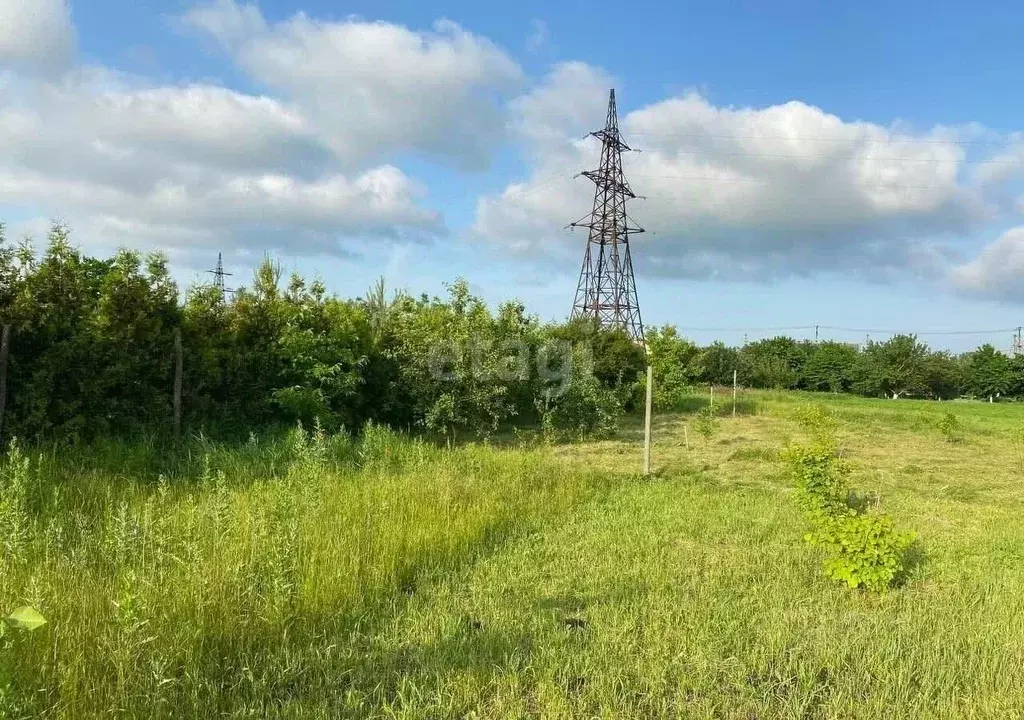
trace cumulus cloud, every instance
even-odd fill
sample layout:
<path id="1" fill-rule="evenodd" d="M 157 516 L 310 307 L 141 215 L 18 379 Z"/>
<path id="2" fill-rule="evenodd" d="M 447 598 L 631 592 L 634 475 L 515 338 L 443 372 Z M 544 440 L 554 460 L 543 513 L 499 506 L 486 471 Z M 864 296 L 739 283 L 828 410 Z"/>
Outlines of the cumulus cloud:
<path id="1" fill-rule="evenodd" d="M 215 246 L 243 250 L 285 249 L 291 255 L 326 252 L 343 253 L 345 238 L 387 237 L 405 240 L 436 236 L 446 230 L 440 213 L 424 205 L 427 189 L 384 157 L 407 148 L 395 125 L 374 136 L 375 118 L 366 113 L 360 120 L 302 103 L 302 92 L 253 95 L 210 84 L 158 85 L 105 68 L 79 66 L 51 78 L 21 70 L 0 82 L 0 198 L 20 216 L 28 209 L 70 222 L 77 238 L 89 245 L 159 247 L 173 253 Z M 255 41 L 275 43 L 277 57 L 302 66 L 303 42 L 332 44 L 317 34 L 359 34 L 356 22 L 337 29 L 300 16 L 279 28 L 268 27 L 257 9 L 223 1 L 190 15 L 191 21 L 245 54 Z M 434 66 L 471 61 L 473 48 L 486 55 L 489 46 L 452 26 L 427 39 L 393 25 L 386 33 L 415 39 L 422 54 L 400 57 L 395 67 L 399 87 L 411 81 L 396 69 L 406 61 Z M 410 125 L 440 123 L 439 108 L 425 108 L 422 118 L 414 98 L 406 104 L 391 98 L 392 105 L 370 104 Z M 461 67 L 470 85 L 487 82 L 487 72 Z M 400 42 L 378 50 L 377 66 L 386 65 L 389 51 L 404 52 Z M 300 76 L 314 72 L 312 64 L 295 69 Z M 318 73 L 329 80 L 333 67 L 321 66 Z M 388 86 L 386 67 L 374 82 Z"/>
<path id="2" fill-rule="evenodd" d="M 1021 280 L 1024 276 L 1024 227 L 1015 227 L 1006 231 L 990 244 L 975 258 L 969 262 L 953 267 L 950 276 L 954 288 L 966 294 L 991 299 L 997 299 L 1020 302 L 1024 301 L 1024 285 Z"/>
<path id="3" fill-rule="evenodd" d="M 636 193 L 648 199 L 630 202 L 630 212 L 652 233 L 635 237 L 634 260 L 642 271 L 675 276 L 765 278 L 829 270 L 877 277 L 910 273 L 929 275 L 943 272 L 948 252 L 940 240 L 968 232 L 989 216 L 991 209 L 975 186 L 962 178 L 964 154 L 955 131 L 942 128 L 916 133 L 864 122 L 849 122 L 799 101 L 763 108 L 721 108 L 696 94 L 687 94 L 619 115 L 626 142 L 643 146 L 643 153 L 624 156 L 626 175 Z M 596 140 L 578 140 L 584 118 L 590 129 L 603 124 L 609 79 L 600 71 L 578 62 L 557 68 L 544 83 L 516 103 L 516 127 L 534 163 L 531 179 L 479 201 L 473 233 L 533 254 L 581 246 L 582 238 L 558 230 L 589 211 L 594 186 L 587 181 L 560 182 L 572 169 L 596 166 L 600 149 Z"/>
<path id="4" fill-rule="evenodd" d="M 75 36 L 67 0 L 0 0 L 0 70 L 7 68 L 21 72 L 50 73 L 66 69 L 72 61 L 75 45 Z"/>
<path id="5" fill-rule="evenodd" d="M 489 40 L 472 34 L 451 21 L 439 20 L 430 31 L 417 31 L 395 24 L 354 19 L 332 22 L 313 19 L 302 13 L 280 23 L 269 24 L 256 6 L 229 0 L 217 0 L 194 8 L 181 19 L 185 26 L 214 38 L 252 80 L 302 107 L 340 159 L 351 164 L 384 154 L 412 151 L 451 161 L 466 169 L 485 167 L 496 144 L 501 140 L 504 124 L 501 99 L 520 85 L 522 73 L 517 63 Z"/>
<path id="6" fill-rule="evenodd" d="M 440 215 L 419 205 L 425 190 L 396 167 L 385 165 L 349 174 L 338 172 L 325 141 L 317 136 L 300 111 L 271 98 L 250 96 L 215 86 L 131 87 L 107 72 L 84 71 L 58 84 L 30 84 L 14 91 L 0 110 L 0 146 L 10 149 L 0 158 L 0 197 L 13 206 L 45 207 L 47 213 L 69 219 L 78 235 L 92 241 L 168 246 L 205 245 L 216 239 L 225 246 L 276 247 L 286 241 L 293 252 L 328 251 L 345 235 L 370 234 L 434 233 L 441 229 Z"/>

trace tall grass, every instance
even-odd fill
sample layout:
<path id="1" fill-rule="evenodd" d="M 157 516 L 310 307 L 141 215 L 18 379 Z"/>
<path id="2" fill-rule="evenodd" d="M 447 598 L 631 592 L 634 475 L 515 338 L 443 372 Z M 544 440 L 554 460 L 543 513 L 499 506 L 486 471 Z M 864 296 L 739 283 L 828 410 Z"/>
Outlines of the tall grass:
<path id="1" fill-rule="evenodd" d="M 360 439 L 297 431 L 282 440 L 252 441 L 235 449 L 199 440 L 171 456 L 153 444 L 107 445 L 63 457 L 57 450 L 27 454 L 15 448 L 0 471 L 0 610 L 31 603 L 50 620 L 44 629 L 30 635 L 9 635 L 0 651 L 0 717 L 195 717 L 287 714 L 313 697 L 321 708 L 344 698 L 353 648 L 390 619 L 423 584 L 454 571 L 508 539 L 525 535 L 581 502 L 603 495 L 614 483 L 614 475 L 567 467 L 535 451 L 470 447 L 448 452 L 371 426 Z"/>

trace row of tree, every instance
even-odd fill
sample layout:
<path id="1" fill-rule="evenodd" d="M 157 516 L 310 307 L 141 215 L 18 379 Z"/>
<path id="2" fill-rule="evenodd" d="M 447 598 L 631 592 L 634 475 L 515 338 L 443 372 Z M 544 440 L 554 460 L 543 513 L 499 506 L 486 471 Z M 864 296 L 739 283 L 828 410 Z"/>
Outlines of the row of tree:
<path id="1" fill-rule="evenodd" d="M 622 334 L 603 332 L 589 324 L 546 325 L 526 314 L 522 304 L 507 302 L 494 313 L 460 281 L 450 286 L 448 298 L 386 296 L 382 282 L 361 298 L 344 299 L 328 294 L 322 282 L 282 276 L 279 266 L 268 260 L 259 266 L 250 285 L 227 298 L 214 286 L 193 286 L 182 295 L 169 275 L 165 258 L 122 250 L 106 260 L 88 257 L 72 246 L 65 228 L 54 227 L 42 254 L 26 243 L 13 247 L 0 235 L 0 325 L 11 326 L 5 437 L 82 438 L 171 428 L 176 338 L 181 337 L 182 395 L 185 427 L 210 433 L 246 432 L 269 425 L 318 422 L 325 427 L 358 429 L 370 421 L 402 428 L 422 428 L 450 438 L 458 433 L 487 434 L 506 424 L 539 425 L 560 433 L 610 430 L 618 414 L 629 407 L 645 354 Z"/>
<path id="2" fill-rule="evenodd" d="M 402 428 L 422 428 L 440 435 L 485 434 L 507 425 L 542 425 L 555 432 L 610 431 L 620 413 L 632 409 L 643 395 L 645 353 L 622 333 L 603 331 L 589 323 L 544 324 L 511 301 L 492 311 L 461 282 L 451 284 L 447 298 L 387 295 L 381 282 L 363 297 L 348 300 L 328 294 L 323 284 L 294 275 L 286 280 L 269 259 L 259 266 L 250 285 L 226 299 L 216 287 L 195 285 L 182 294 L 170 276 L 165 258 L 123 250 L 106 259 L 87 257 L 72 246 L 66 228 L 53 227 L 44 252 L 6 242 L 0 225 L 0 324 L 11 327 L 4 435 L 37 438 L 76 438 L 170 428 L 173 399 L 176 337 L 181 337 L 185 426 L 214 433 L 247 432 L 262 426 L 300 422 L 355 429 L 370 421 Z M 676 406 L 699 384 L 732 384 L 734 371 L 741 386 L 947 399 L 964 395 L 988 398 L 1024 395 L 1024 359 L 1008 357 L 987 345 L 964 355 L 932 350 L 911 335 L 859 347 L 835 342 L 810 343 L 780 337 L 733 348 L 717 343 L 701 348 L 667 327 L 648 329 L 649 356 L 655 371 L 655 399 L 660 408 Z"/>
<path id="3" fill-rule="evenodd" d="M 914 335 L 897 335 L 883 342 L 870 341 L 864 347 L 832 341 L 815 342 L 779 337 L 748 343 L 738 349 L 719 343 L 700 347 L 680 336 L 671 325 L 647 333 L 656 378 L 655 389 L 663 404 L 671 405 L 674 398 L 686 393 L 696 384 L 732 385 L 735 370 L 739 384 L 746 387 L 804 390 L 839 393 L 855 393 L 871 397 L 949 399 L 966 396 L 987 399 L 1024 396 L 1024 357 L 1010 357 L 987 344 L 963 355 L 931 349 Z"/>

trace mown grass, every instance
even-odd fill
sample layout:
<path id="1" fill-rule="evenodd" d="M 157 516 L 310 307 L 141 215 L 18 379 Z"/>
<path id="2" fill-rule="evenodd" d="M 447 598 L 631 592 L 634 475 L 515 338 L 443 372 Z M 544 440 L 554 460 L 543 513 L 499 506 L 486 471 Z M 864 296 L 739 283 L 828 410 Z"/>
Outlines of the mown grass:
<path id="1" fill-rule="evenodd" d="M 33 465 L 24 547 L 5 550 L 0 603 L 36 603 L 51 623 L 1 650 L 8 715 L 67 717 L 152 717 L 650 718 L 1001 718 L 1018 716 L 1024 704 L 1024 447 L 1024 405 L 876 400 L 792 393 L 748 393 L 735 419 L 729 402 L 715 403 L 722 416 L 708 439 L 693 433 L 694 412 L 655 417 L 654 479 L 639 482 L 641 426 L 633 420 L 614 441 L 527 448 L 464 447 L 447 452 L 376 430 L 360 443 L 341 438 L 224 447 L 200 443 L 172 457 L 156 448 L 110 448 L 73 458 L 47 457 Z M 805 527 L 779 450 L 802 437 L 797 411 L 808 403 L 826 403 L 838 418 L 841 453 L 855 464 L 850 484 L 920 537 L 908 583 L 882 596 L 852 591 L 825 578 L 817 551 L 801 542 Z M 949 442 L 938 425 L 948 411 L 958 418 L 961 441 Z"/>

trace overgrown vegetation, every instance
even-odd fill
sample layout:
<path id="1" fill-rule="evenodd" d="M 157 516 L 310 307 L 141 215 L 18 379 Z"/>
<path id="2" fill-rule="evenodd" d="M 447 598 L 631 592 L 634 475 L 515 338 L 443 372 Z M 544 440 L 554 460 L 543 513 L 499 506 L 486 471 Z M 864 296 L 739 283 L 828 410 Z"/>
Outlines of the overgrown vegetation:
<path id="1" fill-rule="evenodd" d="M 44 611 L 49 624 L 31 636 L 17 638 L 0 655 L 0 717 L 100 717 L 115 712 L 122 717 L 205 717 L 242 710 L 263 718 L 288 709 L 301 695 L 326 693 L 346 676 L 361 638 L 376 629 L 418 589 L 624 483 L 607 473 L 562 465 L 533 450 L 501 451 L 476 446 L 449 452 L 372 425 L 358 438 L 297 430 L 278 441 L 255 439 L 237 448 L 199 440 L 170 455 L 137 445 L 113 444 L 108 455 L 93 449 L 85 466 L 51 451 L 27 457 L 16 446 L 0 469 L 0 531 L 5 540 L 0 556 L 0 608 L 27 603 Z M 135 468 L 127 477 L 117 469 Z"/>
<path id="2" fill-rule="evenodd" d="M 402 429 L 419 429 L 448 440 L 491 435 L 500 428 L 543 426 L 561 437 L 611 433 L 621 416 L 639 406 L 646 353 L 622 333 L 602 331 L 589 323 L 543 324 L 515 301 L 491 310 L 460 280 L 450 285 L 447 298 L 388 294 L 380 282 L 359 298 L 345 299 L 329 294 L 321 281 L 284 276 L 270 259 L 259 265 L 250 284 L 228 298 L 210 286 L 192 286 L 183 295 L 172 281 L 165 258 L 123 250 L 103 260 L 76 251 L 66 228 L 55 226 L 41 255 L 27 242 L 13 247 L 0 232 L 0 324 L 12 325 L 4 436 L 31 439 L 84 439 L 170 430 L 174 335 L 180 331 L 184 350 L 183 408 L 186 431 L 243 438 L 254 429 L 319 421 L 325 428 L 357 430 L 370 421 Z M 747 387 L 860 393 L 868 396 L 950 398 L 966 394 L 990 400 L 1024 395 L 1024 358 L 1009 358 L 988 345 L 962 356 L 932 351 L 911 335 L 858 347 L 832 342 L 810 343 L 779 337 L 730 348 L 720 343 L 701 348 L 668 326 L 648 329 L 656 409 L 683 410 L 695 386 L 740 384 Z"/>
<path id="3" fill-rule="evenodd" d="M 875 503 L 850 492 L 850 483 L 880 496 L 901 525 L 919 528 L 929 557 L 911 582 L 881 596 L 849 591 L 813 577 L 816 551 L 792 542 L 802 508 L 786 499 L 793 476 L 776 451 L 779 438 L 799 430 L 792 418 L 808 397 L 796 393 L 751 392 L 761 411 L 720 421 L 712 442 L 683 443 L 682 417 L 663 414 L 655 419 L 655 482 L 633 482 L 640 465 L 638 417 L 623 417 L 621 433 L 607 441 L 497 449 L 481 442 L 444 448 L 371 424 L 358 437 L 314 429 L 232 443 L 190 437 L 177 447 L 158 437 L 65 446 L 17 444 L 0 466 L 4 536 L 14 539 L 0 550 L 0 609 L 34 607 L 49 621 L 30 634 L 10 628 L 0 643 L 0 717 L 266 717 L 317 718 L 530 717 L 964 717 L 1001 717 L 1024 702 L 1024 681 L 1002 669 L 1015 666 L 1024 620 L 1020 473 L 1015 464 L 1020 406 L 978 403 L 958 407 L 958 417 L 977 431 L 966 445 L 950 446 L 935 430 L 940 408 L 926 402 L 819 396 L 841 424 L 842 454 L 858 460 L 853 472 L 835 471 L 839 450 L 823 456 L 825 496 L 843 498 L 864 517 L 880 517 Z M 882 526 L 846 528 L 865 551 L 893 532 Z"/>
<path id="4" fill-rule="evenodd" d="M 905 552 L 914 539 L 914 534 L 897 532 L 889 515 L 879 510 L 863 510 L 855 507 L 847 480 L 850 470 L 849 464 L 837 454 L 834 418 L 819 406 L 811 406 L 801 413 L 801 423 L 811 436 L 812 442 L 807 445 L 791 445 L 787 453 L 796 485 L 798 501 L 812 530 L 803 537 L 809 544 L 823 548 L 826 553 L 825 568 L 828 576 L 853 588 L 861 587 L 878 592 L 884 591 L 900 580 L 905 570 Z"/>
<path id="5" fill-rule="evenodd" d="M 175 332 L 182 335 L 184 429 L 224 437 L 243 437 L 262 428 L 319 422 L 329 431 L 360 429 L 367 422 L 428 432 L 448 441 L 492 434 L 502 427 L 542 425 L 556 433 L 573 435 L 612 432 L 620 414 L 635 405 L 637 376 L 646 365 L 645 353 L 622 332 L 604 331 L 585 321 L 562 325 L 542 324 L 517 302 L 507 302 L 493 312 L 460 280 L 451 285 L 446 299 L 388 295 L 380 282 L 363 297 L 349 300 L 330 295 L 323 284 L 294 275 L 286 281 L 279 266 L 267 259 L 258 267 L 250 285 L 225 298 L 216 287 L 191 286 L 182 305 L 164 259 L 123 250 L 106 260 L 87 257 L 74 248 L 66 228 L 56 226 L 41 257 L 27 243 L 13 249 L 0 235 L 0 324 L 12 325 L 4 436 L 28 439 L 82 439 L 170 432 Z"/>

